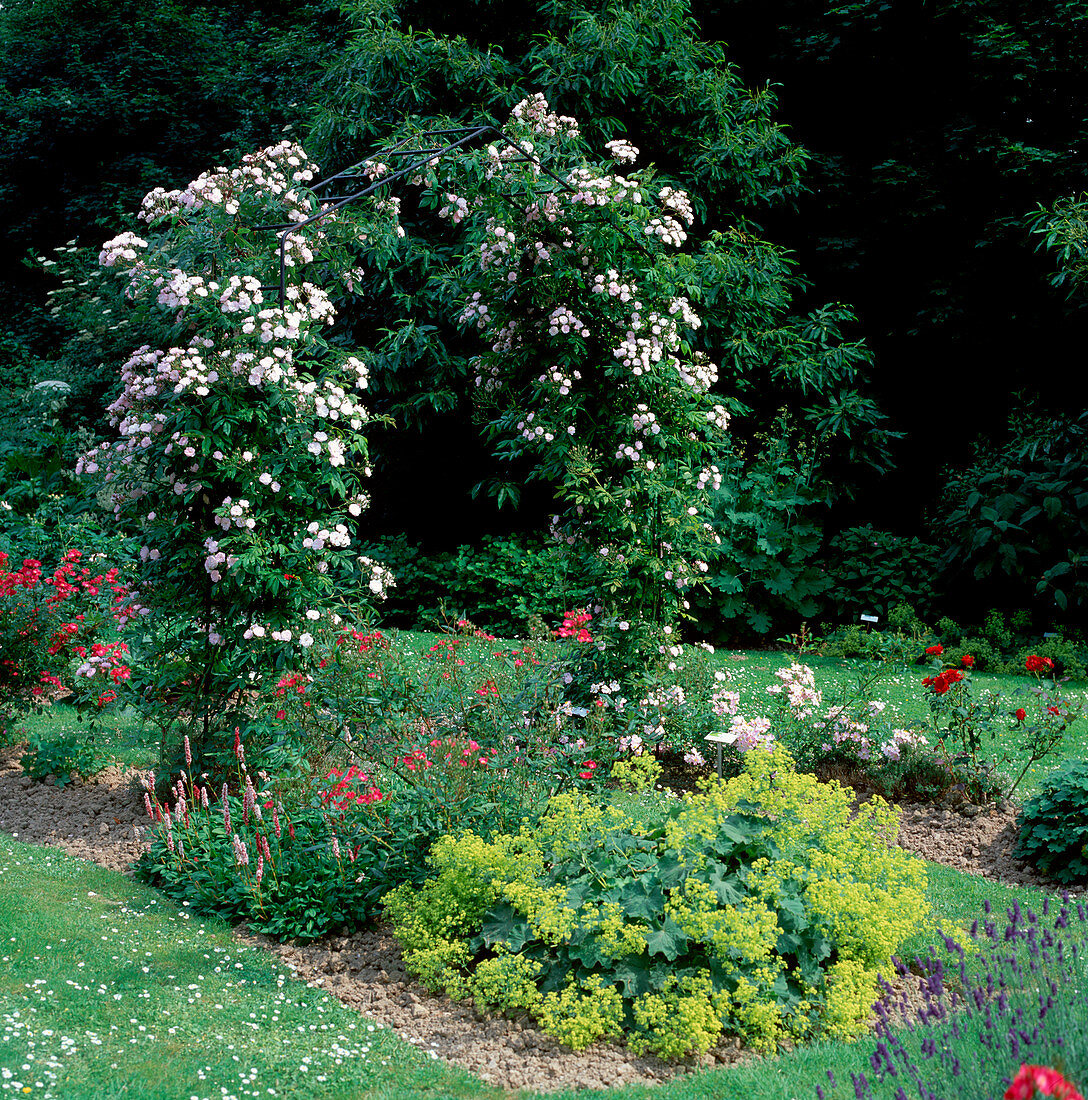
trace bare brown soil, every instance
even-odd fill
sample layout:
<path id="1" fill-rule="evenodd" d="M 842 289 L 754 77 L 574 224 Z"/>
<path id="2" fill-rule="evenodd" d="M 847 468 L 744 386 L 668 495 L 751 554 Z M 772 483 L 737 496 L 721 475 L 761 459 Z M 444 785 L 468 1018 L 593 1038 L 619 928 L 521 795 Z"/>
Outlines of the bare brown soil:
<path id="1" fill-rule="evenodd" d="M 660 1081 L 703 1065 L 725 1064 L 757 1057 L 734 1042 L 724 1042 L 703 1059 L 674 1065 L 637 1057 L 621 1047 L 604 1043 L 575 1054 L 535 1028 L 529 1019 L 484 1018 L 469 1007 L 427 993 L 408 979 L 397 944 L 385 927 L 349 936 L 334 936 L 307 946 L 282 945 L 239 929 L 238 938 L 267 947 L 304 980 L 325 990 L 372 1020 L 392 1027 L 402 1038 L 505 1089 L 601 1088 Z M 0 830 L 28 843 L 51 845 L 125 874 L 144 847 L 140 832 L 148 824 L 137 774 L 112 767 L 88 781 L 77 781 L 63 788 L 32 781 L 19 770 L 20 748 L 0 750 Z M 1010 807 L 984 809 L 967 817 L 962 808 L 902 805 L 899 845 L 923 857 L 1000 883 L 1045 886 L 1046 882 L 1010 854 L 1015 836 L 1015 810 Z"/>

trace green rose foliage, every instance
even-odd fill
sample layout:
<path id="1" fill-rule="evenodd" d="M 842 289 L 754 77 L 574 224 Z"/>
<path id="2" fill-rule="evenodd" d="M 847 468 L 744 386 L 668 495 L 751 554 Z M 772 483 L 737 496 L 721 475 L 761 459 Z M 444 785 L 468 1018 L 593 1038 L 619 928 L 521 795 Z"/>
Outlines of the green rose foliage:
<path id="1" fill-rule="evenodd" d="M 539 823 L 489 841 L 470 833 L 442 838 L 430 852 L 435 874 L 419 889 L 400 888 L 387 897 L 387 908 L 411 971 L 431 988 L 474 998 L 483 1010 L 528 1010 L 546 1030 L 577 1050 L 601 1039 L 627 1037 L 633 1049 L 672 1058 L 709 1050 L 726 1031 L 761 1049 L 816 1036 L 849 1037 L 859 1032 L 876 997 L 876 978 L 902 944 L 928 921 L 923 865 L 893 845 L 897 819 L 885 803 L 874 799 L 852 820 L 849 791 L 796 773 L 785 751 L 749 753 L 745 774 L 724 783 L 712 779 L 703 790 L 665 808 L 656 824 L 638 826 L 618 808 L 596 806 L 574 791 L 554 798 Z"/>
<path id="2" fill-rule="evenodd" d="M 491 0 L 440 10 L 413 0 L 355 0 L 344 9 L 354 29 L 345 49 L 329 69 L 309 140 L 325 158 L 345 162 L 394 138 L 401 118 L 426 126 L 466 125 L 501 116 L 538 88 L 559 111 L 578 114 L 585 139 L 597 150 L 629 133 L 643 151 L 642 163 L 657 165 L 663 181 L 690 193 L 696 221 L 689 234 L 714 246 L 693 259 L 706 288 L 700 346 L 716 358 L 731 388 L 725 404 L 752 413 L 752 431 L 767 427 L 784 400 L 796 411 L 806 433 L 827 443 L 822 463 L 837 492 L 851 493 L 859 460 L 887 469 L 889 438 L 874 403 L 860 393 L 871 355 L 862 343 L 843 336 L 855 318 L 839 304 L 820 305 L 804 316 L 792 313 L 806 287 L 788 253 L 760 238 L 751 220 L 797 199 L 808 155 L 780 124 L 775 87 L 746 88 L 724 45 L 702 38 L 689 0 L 574 3 L 539 0 L 519 12 Z M 422 427 L 465 406 L 473 351 L 452 325 L 443 284 L 432 275 L 463 255 L 460 244 L 405 205 L 410 244 L 393 267 L 371 275 L 372 309 L 355 317 L 362 340 L 374 340 L 373 372 L 382 407 L 403 423 Z"/>

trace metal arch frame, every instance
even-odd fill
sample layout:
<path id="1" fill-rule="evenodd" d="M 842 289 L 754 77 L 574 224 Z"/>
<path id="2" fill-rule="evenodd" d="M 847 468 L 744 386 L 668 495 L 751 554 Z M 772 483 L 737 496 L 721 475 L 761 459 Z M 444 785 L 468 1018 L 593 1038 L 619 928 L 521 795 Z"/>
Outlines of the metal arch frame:
<path id="1" fill-rule="evenodd" d="M 316 183 L 309 189 L 316 193 L 338 181 L 347 182 L 354 178 L 352 173 L 375 160 L 403 156 L 415 156 L 420 158 L 390 174 L 374 180 L 361 189 L 345 195 L 328 196 L 329 204 L 305 220 L 287 225 L 267 225 L 254 228 L 277 231 L 279 239 L 279 284 L 261 290 L 278 290 L 280 308 L 284 309 L 286 300 L 286 248 L 288 236 L 367 196 L 379 188 L 387 186 L 436 161 L 443 156 L 484 136 L 496 138 L 515 152 L 521 160 L 534 164 L 566 191 L 573 192 L 574 188 L 544 165 L 540 159 L 528 153 L 510 138 L 490 123 L 473 126 L 427 130 L 376 152 L 343 170 Z M 402 148 L 406 142 L 445 137 L 460 135 L 446 144 L 427 148 Z"/>

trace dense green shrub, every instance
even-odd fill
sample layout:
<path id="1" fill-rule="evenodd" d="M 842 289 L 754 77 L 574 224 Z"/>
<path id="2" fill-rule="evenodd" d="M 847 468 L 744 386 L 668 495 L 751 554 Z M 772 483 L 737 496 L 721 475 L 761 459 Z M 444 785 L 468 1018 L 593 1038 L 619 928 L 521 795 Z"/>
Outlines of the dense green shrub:
<path id="1" fill-rule="evenodd" d="M 1017 856 L 1028 861 L 1058 883 L 1082 883 L 1088 880 L 1088 761 L 1072 760 L 1046 778 L 1039 793 L 1025 804 L 1018 818 L 1019 832 L 1016 849 Z"/>
<path id="2" fill-rule="evenodd" d="M 52 376 L 30 385 L 6 385 L 0 368 L 0 502 L 0 549 L 16 560 L 28 557 L 44 559 L 53 556 L 58 549 L 78 549 L 88 554 L 104 553 L 114 559 L 135 554 L 139 547 L 125 547 L 125 534 L 107 516 L 107 504 L 76 477 L 73 471 L 78 459 L 95 441 L 87 429 L 73 430 L 65 415 L 72 396 L 72 386 Z"/>
<path id="3" fill-rule="evenodd" d="M 1019 647 L 1009 663 L 1012 670 L 1018 671 L 1023 668 L 1028 655 L 1035 654 L 1052 659 L 1054 663 L 1055 675 L 1068 677 L 1080 680 L 1088 679 L 1088 645 L 1081 634 L 1078 639 L 1066 638 L 1062 632 L 1057 632 L 1055 637 Z"/>
<path id="4" fill-rule="evenodd" d="M 695 590 L 691 596 L 692 610 L 703 633 L 717 642 L 740 632 L 764 636 L 816 615 L 830 580 L 814 561 L 822 542 L 822 518 L 833 492 L 823 479 L 815 451 L 793 438 L 783 417 L 772 434 L 761 438 L 755 454 L 746 458 L 739 447 L 717 458 L 722 484 L 711 496 L 715 533 L 722 539 L 709 556 L 705 590 Z"/>
<path id="5" fill-rule="evenodd" d="M 1055 417 L 1030 406 L 1011 417 L 1003 439 L 976 447 L 971 461 L 948 471 L 941 492 L 941 507 L 932 523 L 933 535 L 946 546 L 942 563 L 943 585 L 977 614 L 982 601 L 1035 607 L 1048 623 L 1054 613 L 1076 615 L 1088 601 L 1088 581 L 1082 548 L 1088 544 L 1088 409 L 1076 416 Z"/>
<path id="6" fill-rule="evenodd" d="M 485 536 L 476 544 L 459 546 L 451 551 L 427 553 L 421 545 L 411 543 L 403 536 L 389 536 L 373 542 L 363 552 L 385 563 L 398 581 L 383 606 L 383 622 L 408 629 L 428 629 L 463 617 L 502 637 L 526 636 L 533 619 L 553 615 L 557 608 L 585 606 L 590 601 L 592 593 L 569 576 L 566 557 L 553 545 L 531 536 Z"/>
<path id="7" fill-rule="evenodd" d="M 895 603 L 906 602 L 924 616 L 931 614 L 939 594 L 934 585 L 940 554 L 939 548 L 916 537 L 906 538 L 865 525 L 843 530 L 831 539 L 824 557 L 824 563 L 832 582 L 826 597 L 827 614 L 837 621 L 855 621 L 861 612 L 884 616 Z"/>
<path id="8" fill-rule="evenodd" d="M 1024 675 L 1026 658 L 1032 654 L 1053 659 L 1056 676 L 1082 679 L 1088 676 L 1088 647 L 1082 634 L 1061 629 L 1051 632 L 1053 636 L 1040 638 L 1033 629 L 1030 612 L 1022 608 L 1007 614 L 994 610 L 989 611 L 980 627 L 963 627 L 949 617 L 943 617 L 936 623 L 935 634 L 943 645 L 946 659 L 954 663 L 969 653 L 974 659 L 974 668 L 985 671 Z"/>
<path id="9" fill-rule="evenodd" d="M 913 663 L 921 651 L 931 640 L 931 629 L 920 619 L 912 606 L 904 601 L 891 605 L 881 629 L 865 629 L 857 622 L 831 630 L 824 627 L 824 636 L 820 644 L 820 652 L 828 655 L 848 657 L 861 657 L 882 662 Z"/>
<path id="10" fill-rule="evenodd" d="M 908 936 L 927 922 L 923 865 L 892 844 L 897 818 L 879 799 L 852 818 L 849 791 L 794 772 L 788 753 L 749 753 L 745 774 L 725 783 L 711 779 L 704 791 L 668 806 L 655 826 L 639 826 L 616 807 L 600 807 L 576 792 L 555 797 L 539 823 L 489 841 L 471 833 L 441 838 L 429 856 L 436 873 L 420 889 L 398 888 L 386 902 L 410 970 L 431 988 L 474 998 L 483 1009 L 529 1010 L 547 1031 L 576 1049 L 602 1038 L 628 1037 L 633 1049 L 671 1058 L 708 1050 L 725 1029 L 764 1049 L 802 1037 L 855 1035 L 870 1013 L 877 975 Z"/>

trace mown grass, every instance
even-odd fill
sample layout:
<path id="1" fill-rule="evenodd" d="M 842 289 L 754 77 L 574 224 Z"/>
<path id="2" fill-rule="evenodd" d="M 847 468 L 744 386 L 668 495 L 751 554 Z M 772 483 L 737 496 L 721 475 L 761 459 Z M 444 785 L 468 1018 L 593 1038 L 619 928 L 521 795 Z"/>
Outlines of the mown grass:
<path id="1" fill-rule="evenodd" d="M 324 1100 L 413 1097 L 488 1098 L 499 1094 L 464 1072 L 447 1066 L 291 976 L 265 952 L 235 943 L 225 923 L 197 917 L 123 876 L 50 849 L 22 844 L 0 834 L 0 1096 L 34 1095 L 72 1100 L 105 1100 L 112 1097 L 149 1098 L 303 1097 Z"/>

